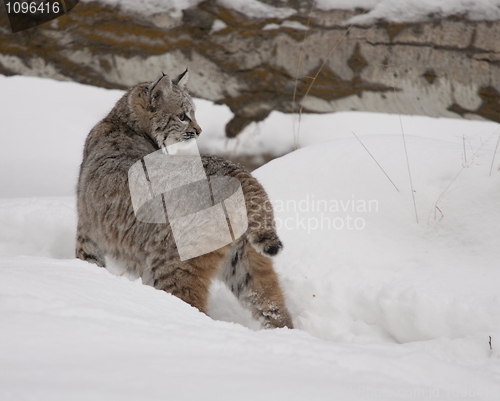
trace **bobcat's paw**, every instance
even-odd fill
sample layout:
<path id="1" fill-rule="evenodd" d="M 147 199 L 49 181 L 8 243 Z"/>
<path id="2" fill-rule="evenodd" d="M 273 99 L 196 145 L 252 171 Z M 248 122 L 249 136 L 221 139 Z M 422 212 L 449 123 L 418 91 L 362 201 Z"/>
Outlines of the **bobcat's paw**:
<path id="1" fill-rule="evenodd" d="M 281 328 L 288 327 L 286 328 L 292 329 L 294 328 L 291 316 L 285 306 L 277 307 L 267 310 L 261 312 L 260 320 L 264 328 L 268 329 Z"/>
<path id="2" fill-rule="evenodd" d="M 254 248 L 260 253 L 266 256 L 276 256 L 283 249 L 283 245 L 274 231 L 269 233 L 264 233 L 254 236 L 254 238 L 251 238 L 251 243 Z"/>

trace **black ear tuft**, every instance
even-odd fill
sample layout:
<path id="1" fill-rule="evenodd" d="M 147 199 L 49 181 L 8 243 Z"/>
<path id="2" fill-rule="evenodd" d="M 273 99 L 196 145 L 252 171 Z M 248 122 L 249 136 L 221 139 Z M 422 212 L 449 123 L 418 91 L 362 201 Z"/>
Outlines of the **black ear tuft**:
<path id="1" fill-rule="evenodd" d="M 185 88 L 186 85 L 189 77 L 188 68 L 186 68 L 186 70 L 176 78 L 172 80 L 172 83 L 177 85 L 182 88 Z"/>

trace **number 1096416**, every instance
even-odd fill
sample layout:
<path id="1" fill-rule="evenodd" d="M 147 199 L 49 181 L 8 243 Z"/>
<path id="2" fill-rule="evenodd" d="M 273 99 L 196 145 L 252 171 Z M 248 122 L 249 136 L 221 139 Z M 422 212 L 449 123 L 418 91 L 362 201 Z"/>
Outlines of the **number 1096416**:
<path id="1" fill-rule="evenodd" d="M 12 1 L 10 2 L 5 2 L 8 14 L 48 14 L 50 13 L 57 14 L 62 11 L 62 6 L 58 1 L 52 2 L 28 2 Z"/>

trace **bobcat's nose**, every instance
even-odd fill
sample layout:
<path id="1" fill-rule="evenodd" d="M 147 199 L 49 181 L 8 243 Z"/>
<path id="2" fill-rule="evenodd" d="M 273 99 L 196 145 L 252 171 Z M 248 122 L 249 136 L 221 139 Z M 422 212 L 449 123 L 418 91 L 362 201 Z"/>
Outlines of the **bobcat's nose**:
<path id="1" fill-rule="evenodd" d="M 202 130 L 200 126 L 199 125 L 195 125 L 194 128 L 195 131 L 198 136 L 201 134 Z"/>

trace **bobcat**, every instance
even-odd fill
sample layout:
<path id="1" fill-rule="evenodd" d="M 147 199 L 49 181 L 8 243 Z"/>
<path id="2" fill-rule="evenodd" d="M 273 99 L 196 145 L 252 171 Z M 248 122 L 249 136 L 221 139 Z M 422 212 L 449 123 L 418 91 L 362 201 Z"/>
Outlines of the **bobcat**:
<path id="1" fill-rule="evenodd" d="M 241 237 L 230 244 L 204 255 L 181 261 L 170 224 L 154 224 L 141 222 L 135 216 L 128 185 L 128 171 L 133 164 L 145 156 L 175 143 L 197 138 L 202 130 L 196 121 L 193 102 L 185 87 L 188 79 L 188 70 L 171 80 L 165 73 L 153 83 L 141 83 L 131 88 L 117 103 L 108 115 L 91 130 L 85 143 L 77 188 L 77 203 L 78 219 L 76 249 L 76 257 L 105 268 L 107 254 L 128 266 L 128 270 L 155 288 L 171 293 L 205 313 L 211 279 L 218 274 L 241 303 L 250 307 L 253 315 L 265 328 L 286 327 L 292 328 L 293 324 L 285 303 L 270 256 L 278 254 L 283 247 L 275 231 L 273 212 L 266 193 L 257 180 L 240 165 L 216 156 L 202 156 L 203 167 L 207 176 L 234 177 L 240 181 L 247 211 L 248 229 Z"/>

